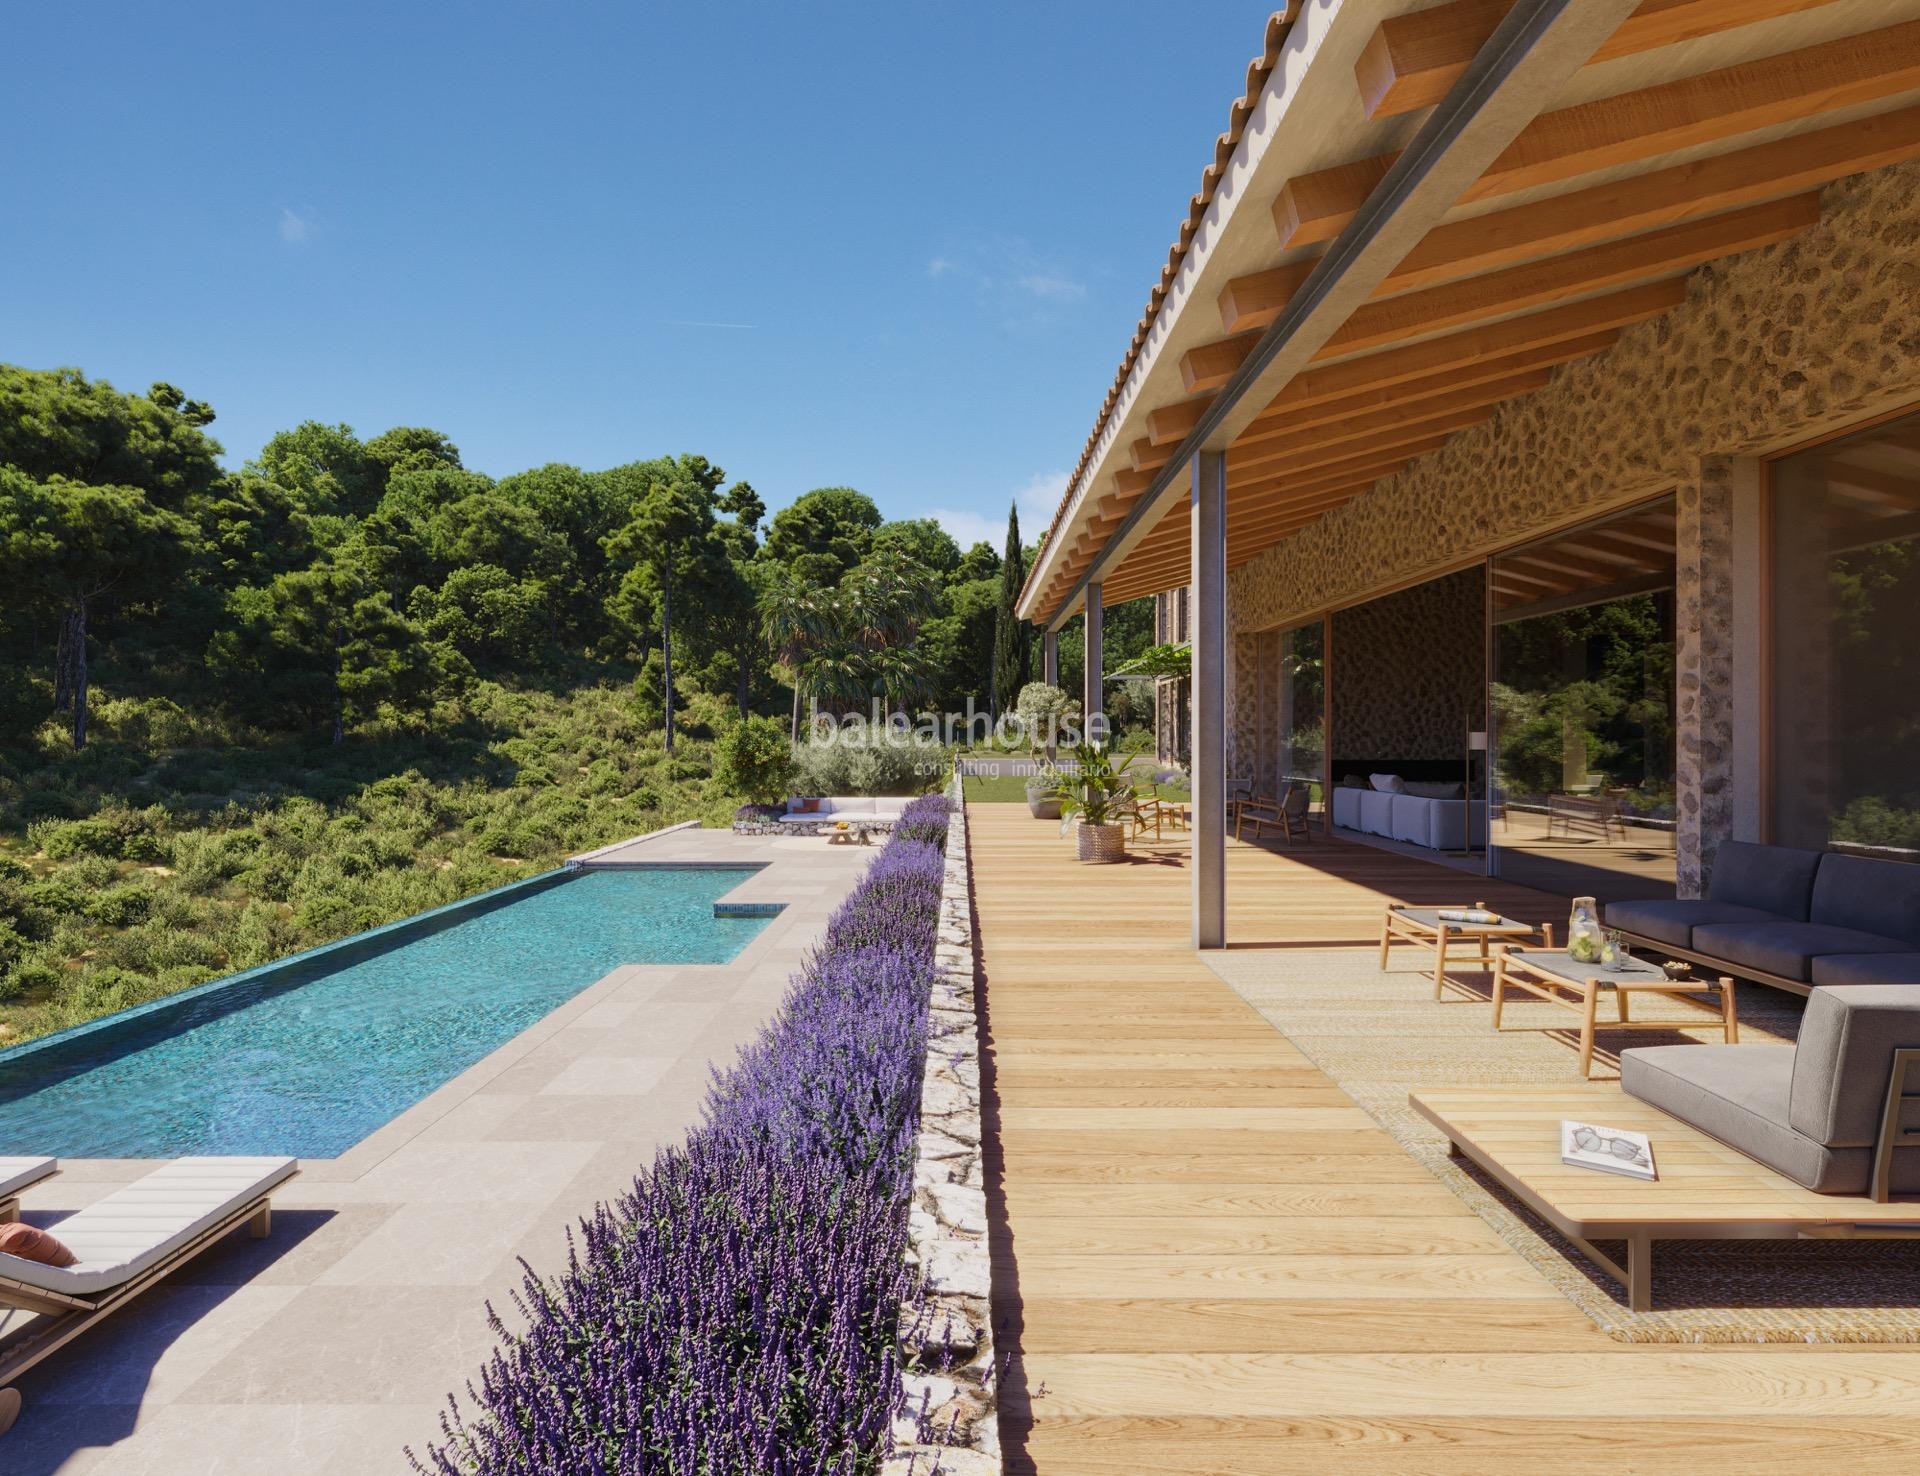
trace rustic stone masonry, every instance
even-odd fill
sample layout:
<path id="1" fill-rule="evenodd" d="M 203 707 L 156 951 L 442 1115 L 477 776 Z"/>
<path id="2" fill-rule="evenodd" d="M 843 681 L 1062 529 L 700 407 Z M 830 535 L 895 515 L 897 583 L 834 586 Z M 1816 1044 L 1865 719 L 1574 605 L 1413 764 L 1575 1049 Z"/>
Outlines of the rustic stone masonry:
<path id="1" fill-rule="evenodd" d="M 997 1386 L 990 1306 L 991 1272 L 984 1177 L 980 1048 L 976 1002 L 976 970 L 966 820 L 957 784 L 950 792 L 956 806 L 949 829 L 930 1014 L 931 1036 L 923 1088 L 908 1255 L 923 1279 L 920 1300 L 903 1308 L 900 1329 L 903 1368 L 901 1405 L 894 1422 L 895 1452 L 885 1466 L 885 1476 L 996 1476 L 1003 1470 L 996 1412 Z"/>

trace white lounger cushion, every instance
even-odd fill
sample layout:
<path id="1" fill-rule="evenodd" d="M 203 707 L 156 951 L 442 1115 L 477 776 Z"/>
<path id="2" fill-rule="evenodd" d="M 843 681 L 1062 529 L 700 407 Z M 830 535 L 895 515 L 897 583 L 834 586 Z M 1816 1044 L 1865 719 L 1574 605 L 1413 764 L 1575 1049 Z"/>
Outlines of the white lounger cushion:
<path id="1" fill-rule="evenodd" d="M 26 1188 L 56 1172 L 57 1160 L 50 1157 L 0 1157 L 0 1200 L 17 1195 Z"/>
<path id="2" fill-rule="evenodd" d="M 27 1285 L 76 1296 L 90 1295 L 126 1282 L 161 1261 L 205 1231 L 295 1174 L 296 1159 L 264 1157 L 190 1157 L 176 1160 L 115 1191 L 52 1227 L 52 1233 L 74 1253 L 77 1264 L 62 1269 L 0 1253 L 0 1275 Z"/>

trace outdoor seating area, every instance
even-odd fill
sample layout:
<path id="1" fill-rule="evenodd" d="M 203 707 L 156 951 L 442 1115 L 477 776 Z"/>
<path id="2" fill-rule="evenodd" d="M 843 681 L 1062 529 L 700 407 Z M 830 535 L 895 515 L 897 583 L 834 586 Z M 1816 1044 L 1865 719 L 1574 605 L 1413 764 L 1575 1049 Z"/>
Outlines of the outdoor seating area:
<path id="1" fill-rule="evenodd" d="M 1438 914 L 1461 896 L 1457 872 L 1338 839 L 1295 851 L 1228 843 L 1230 950 L 1195 955 L 1182 934 L 1191 882 L 1186 834 L 1143 845 L 1156 865 L 1088 871 L 1019 805 L 978 805 L 972 827 L 1006 1225 L 997 1230 L 996 1311 L 1009 1331 L 1003 1431 L 1009 1471 L 1130 1469 L 1184 1473 L 1374 1469 L 1467 1475 L 1591 1458 L 1595 1418 L 1624 1399 L 1637 1418 L 1606 1423 L 1605 1458 L 1621 1469 L 1669 1470 L 1675 1449 L 1704 1472 L 1847 1447 L 1862 1422 L 1920 1417 L 1906 1353 L 1860 1345 L 1906 1337 L 1913 1199 L 1819 1194 L 1611 1079 L 1581 1080 L 1566 1012 L 1525 996 L 1496 1036 L 1478 939 L 1449 929 L 1446 998 L 1432 997 Z M 1621 1056 L 1707 1060 L 1729 1050 L 1790 1059 L 1798 1000 L 1764 989 L 1736 1047 L 1704 1011 L 1689 1037 L 1617 1033 L 1603 1009 L 1598 1032 Z M 1563 1117 L 1648 1133 L 1661 1176 L 1650 1184 L 1560 1164 Z M 1475 896 L 1529 948 L 1560 935 L 1568 900 L 1494 881 Z M 1900 1444 L 1857 1449 L 1848 1469 L 1894 1472 L 1904 1458 Z M 1408 1448 L 1373 1443 L 1345 1452 L 1353 1429 L 1407 1432 Z M 1378 969 L 1387 904 L 1413 925 L 1387 942 L 1396 967 Z M 1784 1306 L 1761 1306 L 1756 1290 L 1797 1278 Z M 1097 977 L 1071 964 L 1097 945 L 1104 963 Z"/>
<path id="2" fill-rule="evenodd" d="M 1608 905 L 1606 921 L 1632 941 L 1667 954 L 1803 995 L 1817 986 L 1920 984 L 1920 866 L 1839 853 L 1726 840 L 1719 846 L 1706 896 L 1701 899 L 1619 901 Z"/>

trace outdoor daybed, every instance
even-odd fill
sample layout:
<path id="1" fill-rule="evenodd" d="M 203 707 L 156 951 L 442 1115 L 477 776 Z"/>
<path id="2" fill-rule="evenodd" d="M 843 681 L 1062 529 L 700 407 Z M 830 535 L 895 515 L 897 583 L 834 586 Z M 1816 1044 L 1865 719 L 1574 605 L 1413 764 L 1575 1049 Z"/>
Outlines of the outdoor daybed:
<path id="1" fill-rule="evenodd" d="M 24 1372 L 246 1221 L 257 1239 L 270 1233 L 270 1195 L 299 1171 L 296 1159 L 267 1157 L 188 1157 L 171 1162 L 120 1188 L 58 1223 L 53 1231 L 76 1259 L 73 1265 L 59 1267 L 0 1253 L 0 1306 L 45 1315 L 28 1323 L 17 1336 L 0 1342 L 0 1433 L 12 1425 L 21 1405 L 18 1391 L 8 1386 Z"/>
<path id="2" fill-rule="evenodd" d="M 831 796 L 789 798 L 786 802 L 786 813 L 779 817 L 781 824 L 798 828 L 836 825 L 843 822 L 890 829 L 910 800 L 900 797 Z M 799 807 L 809 804 L 815 808 L 803 810 Z"/>
<path id="3" fill-rule="evenodd" d="M 19 1196 L 25 1189 L 58 1173 L 57 1160 L 47 1157 L 0 1157 L 0 1224 L 10 1223 L 18 1218 Z"/>
<path id="4" fill-rule="evenodd" d="M 1706 899 L 1621 901 L 1608 904 L 1605 920 L 1633 943 L 1802 995 L 1819 985 L 1920 985 L 1920 866 L 1843 854 L 1730 841 L 1719 846 Z"/>

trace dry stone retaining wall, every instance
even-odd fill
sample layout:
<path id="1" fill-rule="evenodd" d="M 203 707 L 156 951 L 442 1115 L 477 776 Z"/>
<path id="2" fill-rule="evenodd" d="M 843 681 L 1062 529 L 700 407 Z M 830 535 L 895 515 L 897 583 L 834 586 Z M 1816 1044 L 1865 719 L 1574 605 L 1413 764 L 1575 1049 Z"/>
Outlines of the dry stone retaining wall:
<path id="1" fill-rule="evenodd" d="M 957 782 L 950 792 L 955 807 L 949 827 L 930 1013 L 931 1025 L 910 1216 L 909 1259 L 921 1275 L 923 1290 L 918 1303 L 903 1307 L 900 1330 L 903 1368 L 901 1405 L 894 1421 L 895 1450 L 884 1476 L 997 1476 L 1003 1469 L 996 1412 L 997 1386 L 990 1303 L 991 1271 L 985 1191 L 976 960 L 966 816 Z"/>

